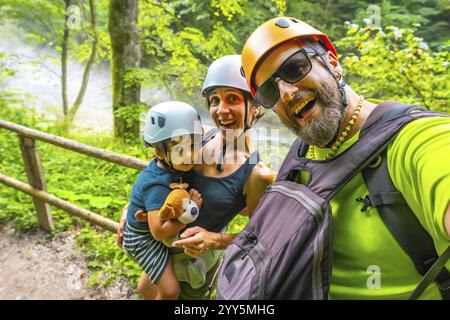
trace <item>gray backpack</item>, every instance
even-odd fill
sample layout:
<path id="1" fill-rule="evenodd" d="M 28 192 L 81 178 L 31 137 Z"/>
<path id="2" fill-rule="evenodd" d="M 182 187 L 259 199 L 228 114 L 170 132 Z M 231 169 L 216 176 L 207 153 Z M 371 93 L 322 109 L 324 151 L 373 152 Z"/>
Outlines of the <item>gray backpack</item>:
<path id="1" fill-rule="evenodd" d="M 450 274 L 443 266 L 450 256 L 450 246 L 439 259 L 431 238 L 421 225 L 391 181 L 387 170 L 386 157 L 387 148 L 401 128 L 411 121 L 423 117 L 440 116 L 444 115 L 427 111 L 423 108 L 405 105 L 388 101 L 381 104 L 371 113 L 362 130 L 358 141 L 351 147 L 331 160 L 327 161 L 308 160 L 304 156 L 309 147 L 299 139 L 295 141 L 280 169 L 275 183 L 267 190 L 246 227 L 225 251 L 218 275 L 216 299 L 250 300 L 271 299 L 328 299 L 331 276 L 332 256 L 332 217 L 329 201 L 341 188 L 361 170 L 370 193 L 364 198 L 354 199 L 362 203 L 362 212 L 370 206 L 376 207 L 386 225 L 401 246 L 413 261 L 419 273 L 426 276 L 411 297 L 416 299 L 431 281 L 437 281 L 443 298 L 450 299 Z M 310 175 L 309 182 L 305 185 L 294 182 L 300 170 L 307 170 Z"/>

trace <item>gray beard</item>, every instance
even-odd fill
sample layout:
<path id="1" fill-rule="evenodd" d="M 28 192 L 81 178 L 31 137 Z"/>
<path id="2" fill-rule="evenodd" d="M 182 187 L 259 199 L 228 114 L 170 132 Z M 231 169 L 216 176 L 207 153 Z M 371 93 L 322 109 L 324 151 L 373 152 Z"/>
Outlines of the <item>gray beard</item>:
<path id="1" fill-rule="evenodd" d="M 324 146 L 330 142 L 338 132 L 341 120 L 344 118 L 346 111 L 346 107 L 342 104 L 338 90 L 329 86 L 325 85 L 324 86 L 310 91 L 314 93 L 317 99 L 321 102 L 322 108 L 321 113 L 316 117 L 309 120 L 305 126 L 300 126 L 296 120 L 297 118 L 293 113 L 289 111 L 289 117 L 286 119 L 280 119 L 283 124 L 291 131 L 309 145 Z M 305 96 L 305 90 L 300 93 L 295 95 L 294 99 L 287 105 L 288 110 L 291 110 L 293 105 L 294 105 L 301 99 L 300 96 Z"/>

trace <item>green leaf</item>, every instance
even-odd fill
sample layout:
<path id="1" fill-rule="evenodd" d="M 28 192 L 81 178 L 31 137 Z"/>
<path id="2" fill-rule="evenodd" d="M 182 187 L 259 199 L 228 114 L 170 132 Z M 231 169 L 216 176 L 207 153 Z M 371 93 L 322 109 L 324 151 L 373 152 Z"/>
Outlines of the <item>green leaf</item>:
<path id="1" fill-rule="evenodd" d="M 113 199 L 110 197 L 94 197 L 89 200 L 89 205 L 95 208 L 100 209 L 104 209 L 108 207 L 111 203 Z"/>

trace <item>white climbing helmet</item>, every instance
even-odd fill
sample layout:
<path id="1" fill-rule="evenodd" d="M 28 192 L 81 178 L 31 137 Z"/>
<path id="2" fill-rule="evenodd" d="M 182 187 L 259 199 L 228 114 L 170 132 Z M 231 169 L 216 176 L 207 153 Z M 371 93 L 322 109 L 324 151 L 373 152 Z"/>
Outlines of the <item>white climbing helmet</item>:
<path id="1" fill-rule="evenodd" d="M 148 111 L 146 118 L 144 130 L 144 139 L 147 143 L 152 144 L 176 137 L 189 134 L 202 135 L 202 127 L 200 117 L 196 109 L 187 103 L 176 101 L 168 101 L 157 104 Z"/>
<path id="2" fill-rule="evenodd" d="M 250 95 L 250 90 L 247 84 L 246 79 L 241 71 L 241 55 L 228 55 L 220 58 L 216 60 L 209 66 L 203 85 L 202 91 L 202 95 L 205 97 L 209 89 L 213 89 L 215 87 L 230 87 L 239 89 L 249 93 Z"/>

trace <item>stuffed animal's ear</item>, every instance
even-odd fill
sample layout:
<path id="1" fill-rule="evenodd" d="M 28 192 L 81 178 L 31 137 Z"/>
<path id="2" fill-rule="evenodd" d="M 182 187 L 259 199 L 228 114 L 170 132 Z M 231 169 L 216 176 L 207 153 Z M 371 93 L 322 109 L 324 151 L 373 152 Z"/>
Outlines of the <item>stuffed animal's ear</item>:
<path id="1" fill-rule="evenodd" d="M 135 213 L 135 218 L 140 222 L 147 222 L 147 211 L 140 210 Z"/>
<path id="2" fill-rule="evenodd" d="M 165 204 L 160 210 L 159 213 L 161 219 L 166 220 L 173 219 L 171 218 L 175 217 L 175 211 L 172 207 Z"/>

